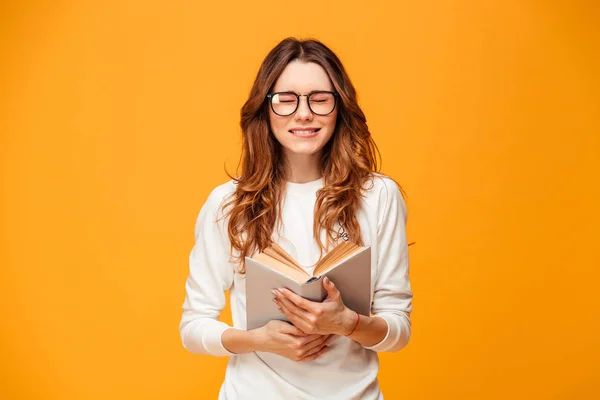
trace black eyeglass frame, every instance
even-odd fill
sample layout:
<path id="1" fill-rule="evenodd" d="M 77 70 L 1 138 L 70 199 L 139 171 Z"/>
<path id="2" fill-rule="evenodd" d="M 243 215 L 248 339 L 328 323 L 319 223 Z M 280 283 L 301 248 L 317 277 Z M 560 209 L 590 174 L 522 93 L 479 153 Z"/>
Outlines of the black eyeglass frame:
<path id="1" fill-rule="evenodd" d="M 266 98 L 270 105 L 271 109 L 276 115 L 281 116 L 290 116 L 294 114 L 297 110 L 299 106 L 300 102 L 300 97 L 307 97 L 307 104 L 311 112 L 316 115 L 321 116 L 325 116 L 331 114 L 336 109 L 337 103 L 337 99 L 339 96 L 338 92 L 320 90 L 311 92 L 306 95 L 301 95 L 291 91 L 278 92 L 267 94 Z M 310 102 L 310 97 L 315 94 L 320 94 L 322 93 L 328 93 L 333 95 L 334 101 L 334 105 L 332 109 L 329 113 L 325 114 L 316 113 L 311 107 Z M 291 94 L 295 95 L 297 99 L 296 103 L 296 107 L 291 113 L 287 114 L 279 114 L 275 111 L 272 100 L 274 95 Z"/>

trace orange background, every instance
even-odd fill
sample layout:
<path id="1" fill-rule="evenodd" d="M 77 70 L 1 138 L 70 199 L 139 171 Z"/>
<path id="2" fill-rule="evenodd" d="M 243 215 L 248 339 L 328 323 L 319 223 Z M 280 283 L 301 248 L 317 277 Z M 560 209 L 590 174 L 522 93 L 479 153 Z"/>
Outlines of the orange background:
<path id="1" fill-rule="evenodd" d="M 599 268 L 600 184 L 600 58 L 599 5 L 593 1 L 369 1 L 280 2 L 114 1 L 3 2 L 0 8 L 0 130 L 1 134 L 0 259 L 0 399 L 179 399 L 216 398 L 227 359 L 193 355 L 182 349 L 178 329 L 195 219 L 210 190 L 227 179 L 223 166 L 234 172 L 240 145 L 239 112 L 266 52 L 286 36 L 318 37 L 339 54 L 356 86 L 372 132 L 383 154 L 383 171 L 397 179 L 408 193 L 408 239 L 418 242 L 411 250 L 411 279 L 415 293 L 411 344 L 399 353 L 381 355 L 381 383 L 386 399 L 591 399 L 600 396 Z"/>

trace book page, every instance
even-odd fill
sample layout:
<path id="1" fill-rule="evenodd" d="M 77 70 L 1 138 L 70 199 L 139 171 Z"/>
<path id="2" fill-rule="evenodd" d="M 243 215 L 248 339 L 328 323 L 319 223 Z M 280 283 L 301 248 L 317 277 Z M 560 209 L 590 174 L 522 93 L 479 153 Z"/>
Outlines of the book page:
<path id="1" fill-rule="evenodd" d="M 252 259 L 300 283 L 304 283 L 310 276 L 304 269 L 299 270 L 287 264 L 264 253 L 259 253 L 252 257 Z"/>
<path id="2" fill-rule="evenodd" d="M 360 250 L 364 248 L 355 244 L 352 244 L 352 245 L 345 248 L 333 259 L 327 264 L 324 268 L 328 269 L 333 266 L 339 264 L 341 261 L 346 259 Z"/>
<path id="3" fill-rule="evenodd" d="M 313 272 L 313 276 L 317 276 L 321 275 L 325 273 L 338 264 L 364 248 L 362 247 L 350 242 L 344 242 L 337 246 L 333 249 L 318 263 Z"/>
<path id="4" fill-rule="evenodd" d="M 323 265 L 327 265 L 329 264 L 331 259 L 335 257 L 338 252 L 344 248 L 342 247 L 346 247 L 348 243 L 344 241 L 336 246 L 331 250 L 316 263 L 315 266 L 313 274 L 313 277 L 319 269 L 320 271 L 321 266 Z"/>
<path id="5" fill-rule="evenodd" d="M 304 271 L 304 268 L 288 253 L 279 245 L 277 243 L 273 242 L 268 248 L 263 251 L 264 253 L 269 255 L 274 258 L 279 260 L 301 271 Z"/>
<path id="6" fill-rule="evenodd" d="M 253 258 L 258 261 L 299 282 L 304 282 L 309 279 L 311 275 L 290 255 L 280 246 L 276 243 L 272 243 L 270 246 Z M 322 258 L 317 263 L 314 268 L 312 276 L 316 277 L 321 275 L 364 248 L 351 242 L 344 241 L 336 246 Z"/>

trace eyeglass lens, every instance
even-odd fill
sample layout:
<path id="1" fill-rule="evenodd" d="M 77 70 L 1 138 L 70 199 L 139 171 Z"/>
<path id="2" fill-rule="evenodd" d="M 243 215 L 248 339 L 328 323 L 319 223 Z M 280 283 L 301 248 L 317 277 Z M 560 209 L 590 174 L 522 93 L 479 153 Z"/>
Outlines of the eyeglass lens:
<path id="1" fill-rule="evenodd" d="M 315 114 L 320 115 L 326 115 L 332 112 L 335 106 L 335 99 L 333 94 L 328 92 L 314 92 L 309 95 L 308 100 L 310 110 Z M 294 113 L 298 106 L 298 97 L 293 93 L 275 93 L 271 98 L 271 102 L 274 112 L 279 115 L 284 116 L 290 115 Z"/>

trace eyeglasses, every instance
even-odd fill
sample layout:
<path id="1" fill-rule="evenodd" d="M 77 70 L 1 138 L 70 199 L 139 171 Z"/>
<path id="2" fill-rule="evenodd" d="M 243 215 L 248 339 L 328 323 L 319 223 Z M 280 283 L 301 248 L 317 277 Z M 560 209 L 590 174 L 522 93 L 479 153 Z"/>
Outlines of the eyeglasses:
<path id="1" fill-rule="evenodd" d="M 324 116 L 330 114 L 334 111 L 337 101 L 338 93 L 327 91 L 317 91 L 309 93 L 308 95 L 300 95 L 294 92 L 278 92 L 269 94 L 266 96 L 274 113 L 280 116 L 289 116 L 295 113 L 299 104 L 300 97 L 307 97 L 308 107 L 313 114 Z"/>

